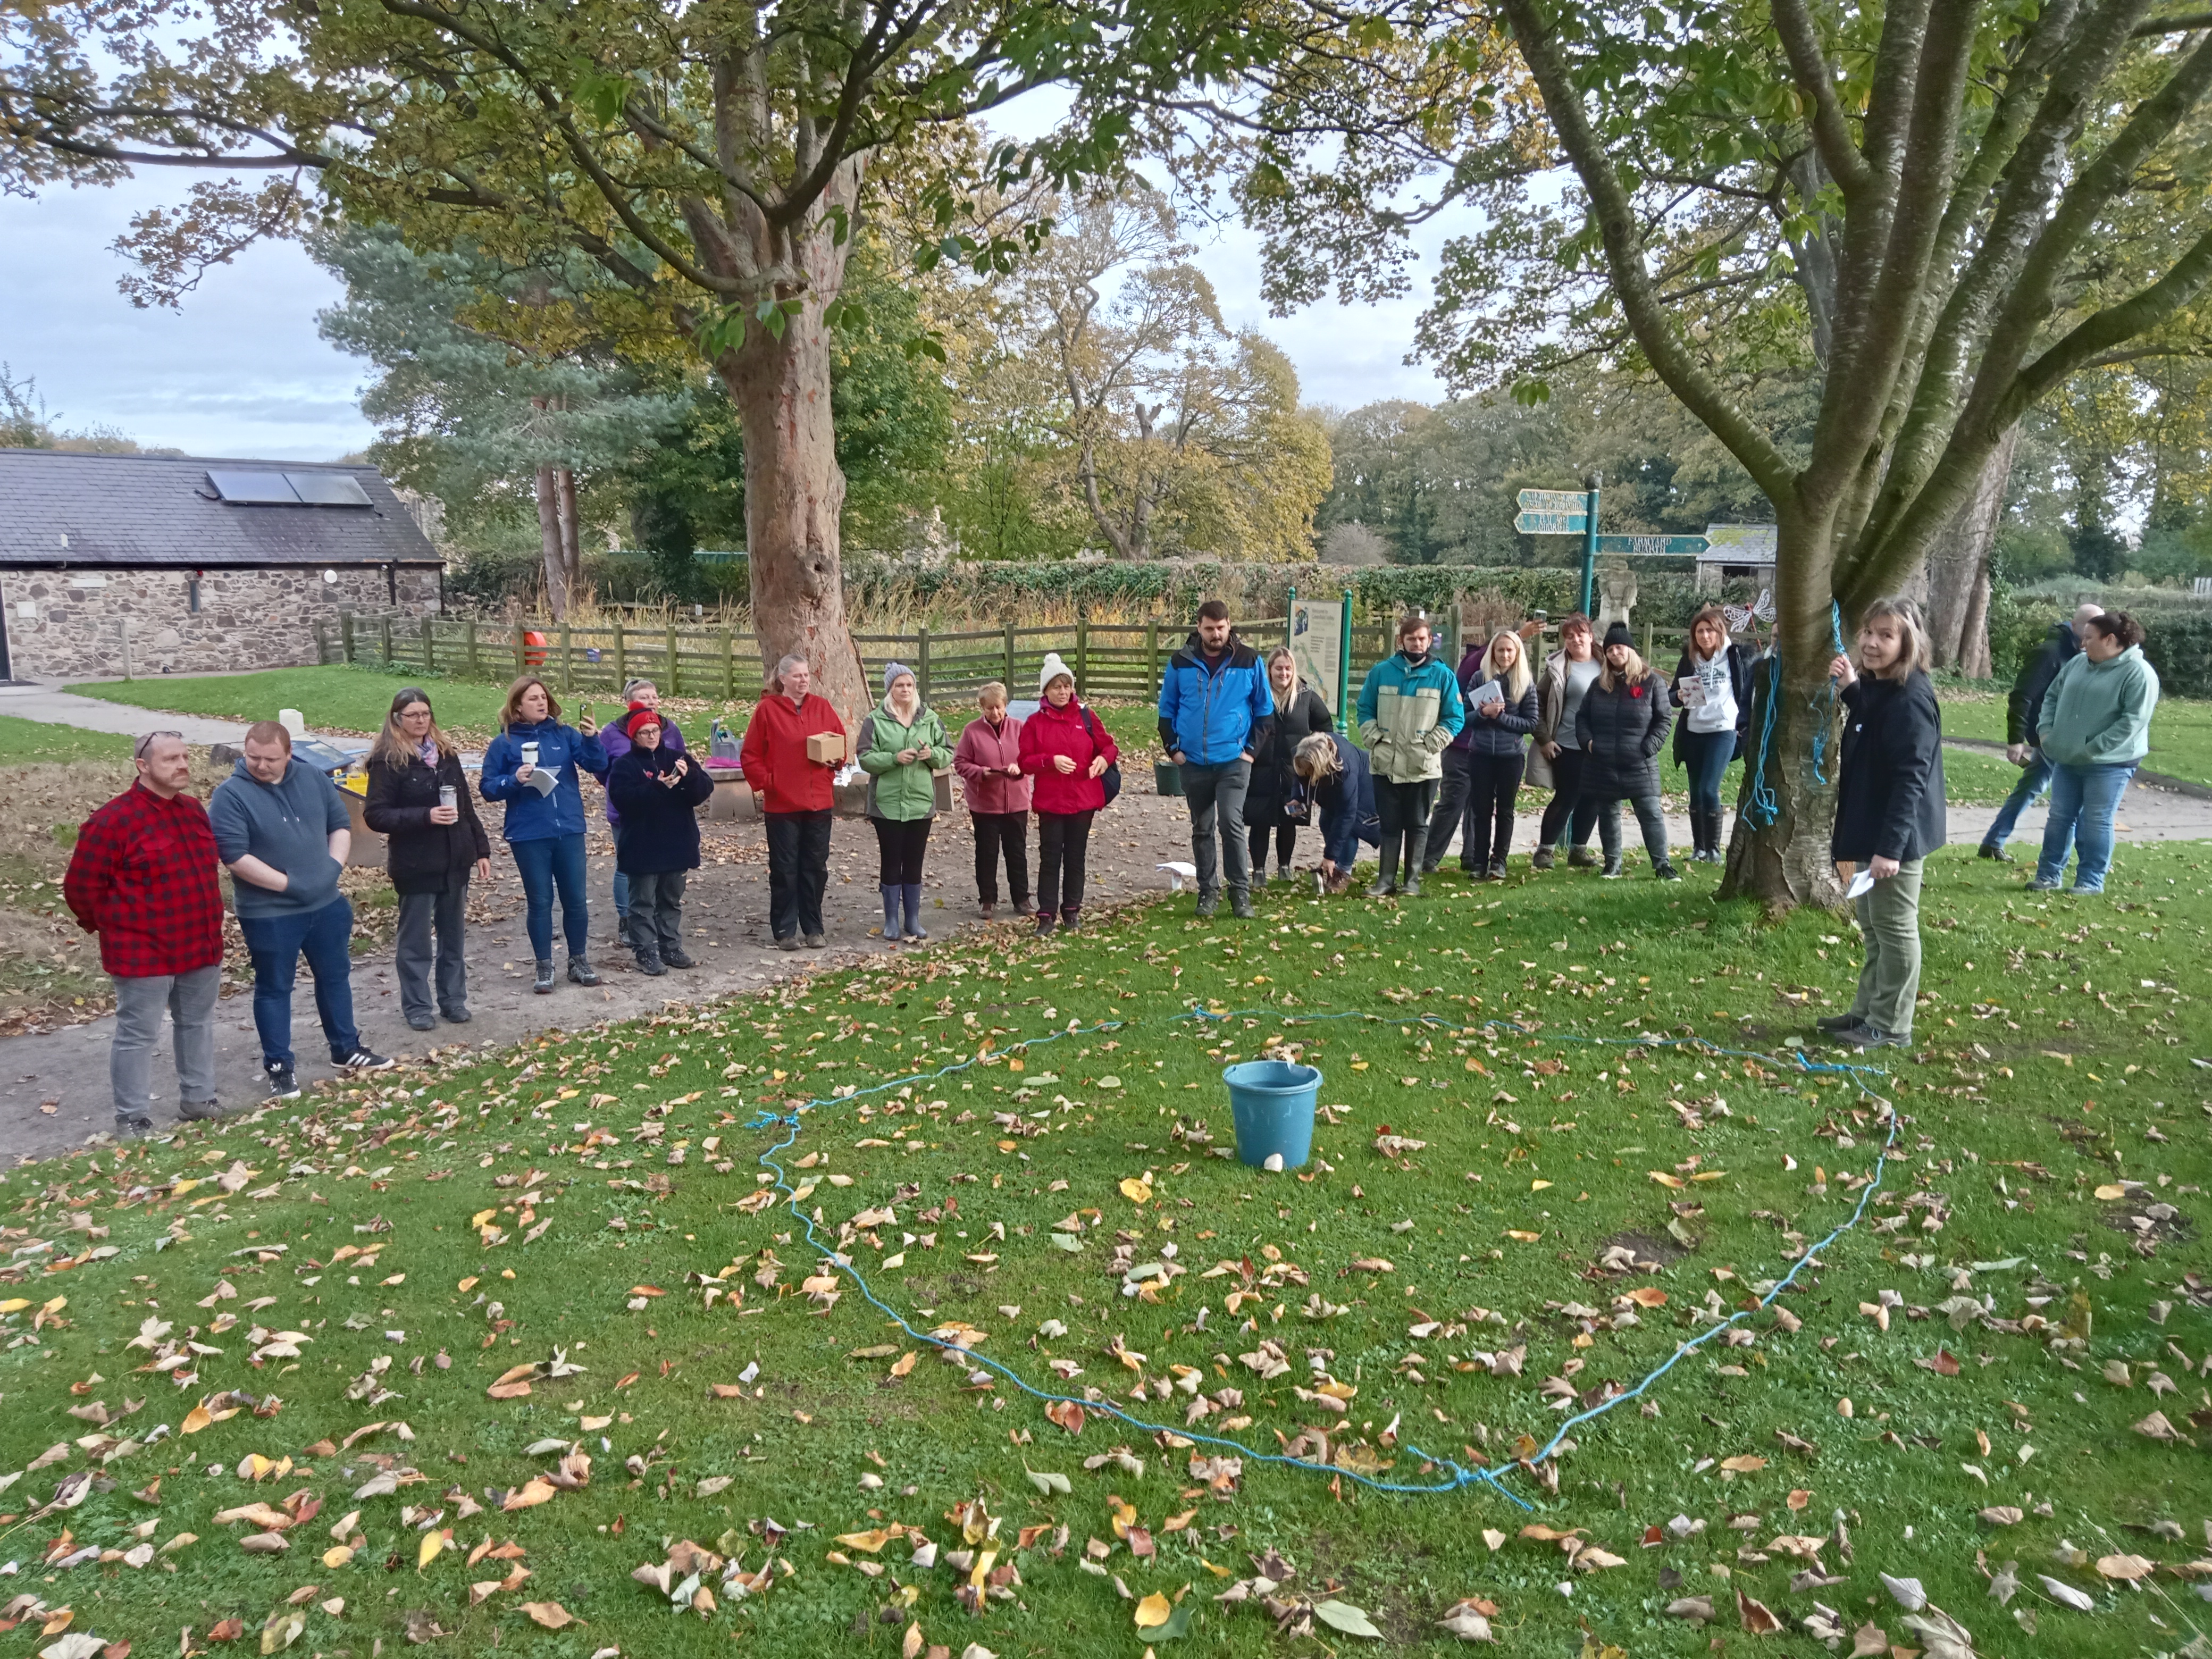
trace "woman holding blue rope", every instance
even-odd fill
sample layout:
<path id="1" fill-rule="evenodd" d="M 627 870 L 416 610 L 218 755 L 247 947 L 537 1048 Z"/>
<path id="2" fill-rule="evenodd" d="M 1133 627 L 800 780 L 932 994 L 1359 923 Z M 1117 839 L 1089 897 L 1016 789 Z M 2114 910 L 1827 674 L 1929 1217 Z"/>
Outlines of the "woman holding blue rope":
<path id="1" fill-rule="evenodd" d="M 1886 598 L 1871 603 L 1860 621 L 1855 656 L 1838 653 L 1829 671 L 1846 713 L 1832 850 L 1838 880 L 1851 897 L 1864 942 L 1865 960 L 1850 1012 L 1819 1020 L 1819 1028 L 1856 1049 L 1909 1045 L 1921 963 L 1918 911 L 1924 856 L 1946 842 L 1948 831 L 1939 707 L 1928 672 L 1930 648 L 1917 608 L 1908 600 Z"/>

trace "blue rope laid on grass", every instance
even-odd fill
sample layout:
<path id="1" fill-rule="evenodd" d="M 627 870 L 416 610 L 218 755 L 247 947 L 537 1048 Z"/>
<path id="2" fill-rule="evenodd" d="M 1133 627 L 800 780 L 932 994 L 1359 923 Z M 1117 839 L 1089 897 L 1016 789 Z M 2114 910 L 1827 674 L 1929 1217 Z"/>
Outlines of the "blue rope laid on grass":
<path id="1" fill-rule="evenodd" d="M 819 1108 L 952 1076 L 993 1059 L 1072 1037 L 1126 1030 L 1135 1021 L 1104 1020 L 1023 1040 L 988 1056 L 981 1054 L 842 1094 L 810 1099 L 781 1112 L 762 1109 L 744 1126 L 750 1129 L 783 1126 L 786 1135 L 757 1160 L 771 1171 L 787 1208 L 805 1230 L 809 1244 L 851 1279 L 863 1297 L 910 1339 L 925 1346 L 958 1352 L 964 1362 L 1003 1379 L 1040 1402 L 1076 1406 L 1149 1435 L 1167 1434 L 1194 1444 L 1218 1447 L 1258 1463 L 1285 1466 L 1305 1473 L 1345 1477 L 1376 1492 L 1426 1496 L 1485 1485 L 1525 1510 L 1534 1507 L 1503 1483 L 1499 1470 L 1468 1468 L 1404 1441 L 1404 1452 L 1439 1471 L 1441 1479 L 1425 1482 L 1390 1482 L 1332 1464 L 1253 1449 L 1237 1440 L 1140 1419 L 1105 1397 L 1094 1400 L 1037 1388 L 1005 1364 L 921 1329 L 878 1297 L 847 1255 L 823 1241 L 814 1220 L 798 1206 L 798 1194 L 777 1158 L 799 1138 L 802 1115 Z M 1531 1470 L 1556 1455 L 1571 1431 L 1644 1395 L 1683 1358 L 1757 1312 L 1764 1312 L 1827 1247 L 1858 1224 L 1881 1182 L 1899 1128 L 1897 1115 L 1867 1084 L 1867 1077 L 1887 1075 L 1881 1067 L 1815 1060 L 1792 1052 L 1801 1073 L 1847 1076 L 1862 1095 L 1885 1107 L 1888 1133 L 1850 1216 L 1809 1249 L 1752 1309 L 1740 1310 L 1684 1343 L 1632 1388 L 1566 1419 L 1547 1443 L 1521 1462 Z M 1448 1032 L 1527 1034 L 1527 1028 L 1504 1018 L 1467 1026 L 1431 1013 L 1411 1016 L 1357 1010 L 1295 1015 L 1273 1008 L 1217 1012 L 1193 1007 L 1173 1020 L 1222 1023 L 1238 1018 L 1273 1018 L 1291 1025 L 1359 1019 L 1418 1025 Z M 1773 1055 L 1723 1047 L 1699 1038 L 1665 1038 L 1647 1033 L 1633 1038 L 1588 1037 L 1554 1032 L 1553 1040 L 1596 1046 L 1689 1048 L 1719 1055 L 1781 1064 Z"/>

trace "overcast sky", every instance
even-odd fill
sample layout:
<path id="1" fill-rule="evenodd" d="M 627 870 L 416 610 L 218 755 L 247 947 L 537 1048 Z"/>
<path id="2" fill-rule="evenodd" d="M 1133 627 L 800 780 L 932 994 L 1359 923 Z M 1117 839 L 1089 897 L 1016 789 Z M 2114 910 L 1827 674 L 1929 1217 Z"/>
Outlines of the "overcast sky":
<path id="1" fill-rule="evenodd" d="M 109 246 L 136 210 L 176 197 L 180 179 L 155 176 L 111 189 L 58 190 L 34 202 L 0 198 L 0 355 L 18 380 L 33 377 L 58 424 L 69 428 L 109 426 L 143 443 L 211 457 L 329 459 L 363 447 L 374 435 L 356 407 L 363 368 L 318 337 L 314 313 L 337 298 L 337 285 L 291 244 L 260 246 L 209 275 L 178 312 L 135 309 L 115 288 L 125 264 Z M 1382 307 L 1344 309 L 1329 301 L 1287 319 L 1270 318 L 1258 295 L 1257 245 L 1235 228 L 1202 240 L 1200 257 L 1232 327 L 1257 327 L 1282 346 L 1298 369 L 1306 401 L 1350 409 L 1385 397 L 1436 401 L 1442 388 L 1429 371 L 1403 364 L 1426 283 L 1419 267 L 1415 295 Z"/>

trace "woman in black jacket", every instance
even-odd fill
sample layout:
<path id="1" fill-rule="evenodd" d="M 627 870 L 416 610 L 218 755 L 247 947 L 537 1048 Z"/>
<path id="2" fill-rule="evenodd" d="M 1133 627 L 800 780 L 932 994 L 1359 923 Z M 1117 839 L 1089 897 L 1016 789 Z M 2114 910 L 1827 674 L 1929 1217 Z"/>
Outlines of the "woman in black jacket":
<path id="1" fill-rule="evenodd" d="M 1267 849 L 1271 833 L 1276 845 L 1277 881 L 1289 879 L 1298 824 L 1285 811 L 1286 803 L 1299 793 L 1293 772 L 1293 757 L 1299 743 L 1308 735 L 1333 733 L 1334 723 L 1325 701 L 1297 675 L 1294 657 L 1287 647 L 1279 646 L 1268 653 L 1266 664 L 1275 712 L 1271 732 L 1255 754 L 1244 806 L 1254 885 L 1265 884 Z"/>
<path id="2" fill-rule="evenodd" d="M 426 693 L 411 686 L 398 692 L 368 759 L 364 820 L 369 829 L 387 836 L 388 872 L 399 898 L 396 963 L 404 1017 L 416 1031 L 434 1030 L 431 982 L 434 949 L 435 1007 L 449 1022 L 468 1022 L 464 938 L 467 887 L 471 874 L 489 879 L 489 842 L 476 812 L 457 750 L 438 727 Z"/>
<path id="3" fill-rule="evenodd" d="M 1853 901 L 1864 941 L 1865 960 L 1850 1012 L 1817 1022 L 1840 1042 L 1861 1048 L 1909 1044 L 1921 962 L 1917 910 L 1925 854 L 1946 844 L 1948 828 L 1939 708 L 1927 672 L 1931 653 L 1918 612 L 1910 600 L 1875 600 L 1862 617 L 1856 640 L 1856 661 L 1838 654 L 1830 670 L 1846 713 L 1832 849 L 1838 880 L 1849 893 L 1862 867 L 1872 881 Z"/>
<path id="4" fill-rule="evenodd" d="M 707 773 L 682 753 L 661 744 L 665 729 L 658 711 L 635 704 L 619 723 L 632 745 L 610 768 L 607 788 L 625 829 L 617 853 L 619 870 L 629 879 L 629 935 L 641 972 L 658 977 L 669 967 L 689 969 L 696 963 L 682 948 L 682 907 L 690 870 L 699 867 L 701 842 L 696 808 L 710 796 L 714 785 Z"/>
<path id="5" fill-rule="evenodd" d="M 1665 823 L 1661 812 L 1657 756 L 1666 743 L 1672 716 L 1664 679 L 1649 669 L 1633 646 L 1626 624 L 1615 621 L 1605 636 L 1601 676 L 1586 691 L 1577 714 L 1577 739 L 1583 757 L 1581 781 L 1582 805 L 1596 811 L 1604 859 L 1603 878 L 1618 878 L 1622 872 L 1619 804 L 1628 800 L 1638 818 L 1655 878 L 1669 881 L 1680 879 L 1669 859 Z"/>
<path id="6" fill-rule="evenodd" d="M 1674 672 L 1682 714 L 1674 729 L 1674 758 L 1689 772 L 1691 818 L 1694 846 L 1693 862 L 1724 862 L 1724 814 L 1720 793 L 1723 777 L 1732 759 L 1743 750 L 1752 700 L 1750 667 L 1740 647 L 1729 640 L 1725 616 L 1719 605 L 1707 603 L 1692 617 L 1686 647 Z"/>

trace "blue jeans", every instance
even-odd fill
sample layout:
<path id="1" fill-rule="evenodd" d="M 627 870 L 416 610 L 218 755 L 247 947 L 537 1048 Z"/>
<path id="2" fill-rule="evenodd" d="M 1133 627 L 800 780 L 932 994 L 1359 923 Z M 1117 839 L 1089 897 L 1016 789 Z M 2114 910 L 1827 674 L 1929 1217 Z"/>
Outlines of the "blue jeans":
<path id="1" fill-rule="evenodd" d="M 585 957 L 588 945 L 588 920 L 585 886 L 586 877 L 585 836 L 580 833 L 508 843 L 526 895 L 526 932 L 537 961 L 552 959 L 552 909 L 556 890 L 560 899 L 567 947 L 571 957 Z"/>
<path id="2" fill-rule="evenodd" d="M 629 908 L 629 878 L 617 867 L 612 878 L 611 887 L 612 898 L 619 920 L 627 921 Z M 618 820 L 609 824 L 617 860 L 620 855 L 622 842 L 622 827 Z"/>
<path id="3" fill-rule="evenodd" d="M 2113 825 L 2118 807 L 2136 765 L 2130 763 L 2102 765 L 2057 765 L 2051 782 L 2051 806 L 2035 880 L 2039 884 L 2055 885 L 2060 880 L 2070 850 L 2079 851 L 2073 890 L 2086 893 L 2101 892 L 2113 851 Z"/>
<path id="4" fill-rule="evenodd" d="M 1708 732 L 1685 731 L 1682 740 L 1690 781 L 1690 803 L 1692 811 L 1721 812 L 1721 786 L 1727 769 L 1735 755 L 1736 738 L 1733 730 Z"/>
<path id="5" fill-rule="evenodd" d="M 292 995 L 299 960 L 304 953 L 313 976 L 316 1008 L 335 1063 L 344 1060 L 360 1048 L 350 988 L 350 940 L 353 915 L 349 902 L 342 896 L 312 913 L 239 918 L 254 971 L 253 1015 L 266 1066 L 291 1068 L 295 1059 L 290 1044 Z"/>
<path id="6" fill-rule="evenodd" d="M 1982 840 L 1981 846 L 2000 849 L 2007 842 L 2021 814 L 2050 784 L 2055 766 L 2038 748 L 2029 748 L 2029 758 L 2021 777 L 1996 816 Z"/>

